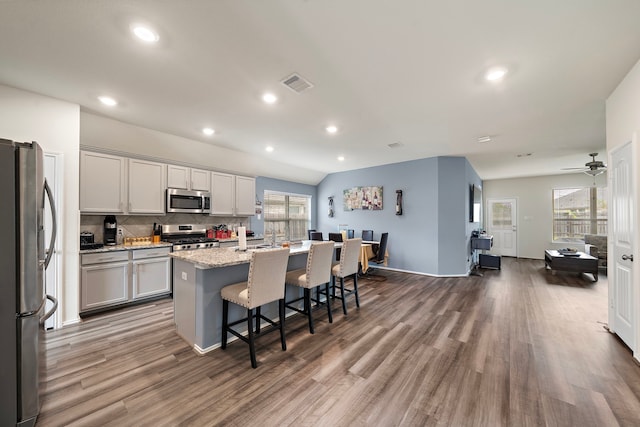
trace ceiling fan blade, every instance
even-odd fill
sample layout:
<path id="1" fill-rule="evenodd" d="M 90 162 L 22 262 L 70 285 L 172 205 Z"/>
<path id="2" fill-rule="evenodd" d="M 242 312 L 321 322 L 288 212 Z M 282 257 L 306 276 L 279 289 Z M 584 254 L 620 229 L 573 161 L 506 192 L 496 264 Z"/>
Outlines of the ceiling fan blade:
<path id="1" fill-rule="evenodd" d="M 572 168 L 562 168 L 562 170 L 585 170 L 589 168 L 581 167 L 574 167 Z"/>

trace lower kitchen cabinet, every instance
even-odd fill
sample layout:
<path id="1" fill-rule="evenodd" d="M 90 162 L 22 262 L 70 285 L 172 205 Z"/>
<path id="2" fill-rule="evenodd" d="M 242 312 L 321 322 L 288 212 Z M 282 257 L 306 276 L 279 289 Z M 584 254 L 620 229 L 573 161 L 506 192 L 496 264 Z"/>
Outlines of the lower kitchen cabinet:
<path id="1" fill-rule="evenodd" d="M 169 248 L 161 250 L 157 249 L 143 249 L 133 251 L 132 255 L 133 259 L 132 264 L 132 288 L 133 292 L 132 296 L 133 300 L 167 293 L 171 291 L 171 263 L 168 255 Z"/>
<path id="2" fill-rule="evenodd" d="M 126 302 L 129 300 L 128 284 L 129 270 L 128 251 L 120 251 L 118 252 L 108 252 L 82 255 L 81 260 L 81 311 L 85 311 Z"/>
<path id="3" fill-rule="evenodd" d="M 147 249 L 136 249 L 85 254 L 81 254 L 81 282 L 80 309 L 81 313 L 120 305 L 157 296 L 171 293 L 171 276 L 170 247 Z"/>

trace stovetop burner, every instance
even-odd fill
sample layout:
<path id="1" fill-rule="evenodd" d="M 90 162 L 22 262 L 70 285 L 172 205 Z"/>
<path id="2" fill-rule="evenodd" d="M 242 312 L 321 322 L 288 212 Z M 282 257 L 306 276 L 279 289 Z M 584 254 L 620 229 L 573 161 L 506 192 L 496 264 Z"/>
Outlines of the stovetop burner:
<path id="1" fill-rule="evenodd" d="M 200 225 L 164 225 L 162 228 L 162 240 L 173 244 L 173 251 L 201 249 L 219 247 L 218 239 L 206 237 L 206 226 Z"/>

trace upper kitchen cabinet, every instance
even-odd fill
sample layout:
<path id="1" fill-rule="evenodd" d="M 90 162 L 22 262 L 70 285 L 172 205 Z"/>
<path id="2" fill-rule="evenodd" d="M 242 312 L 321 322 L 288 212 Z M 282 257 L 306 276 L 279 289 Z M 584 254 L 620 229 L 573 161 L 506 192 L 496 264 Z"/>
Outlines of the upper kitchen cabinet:
<path id="1" fill-rule="evenodd" d="M 129 159 L 128 196 L 128 214 L 165 214 L 166 165 L 165 164 L 135 159 Z"/>
<path id="2" fill-rule="evenodd" d="M 84 213 L 125 213 L 126 207 L 126 163 L 127 159 L 122 157 L 92 152 L 81 151 L 80 156 L 80 210 Z"/>
<path id="3" fill-rule="evenodd" d="M 255 199 L 256 195 L 255 190 L 255 178 L 240 176 L 235 176 L 235 202 L 236 210 L 235 215 L 240 216 L 251 216 L 255 214 Z"/>
<path id="4" fill-rule="evenodd" d="M 167 187 L 180 189 L 200 191 L 210 191 L 211 180 L 209 171 L 205 170 L 173 165 L 168 165 L 167 170 Z"/>
<path id="5" fill-rule="evenodd" d="M 211 172 L 212 215 L 225 216 L 250 216 L 255 214 L 255 178 L 246 177 L 216 172 Z"/>

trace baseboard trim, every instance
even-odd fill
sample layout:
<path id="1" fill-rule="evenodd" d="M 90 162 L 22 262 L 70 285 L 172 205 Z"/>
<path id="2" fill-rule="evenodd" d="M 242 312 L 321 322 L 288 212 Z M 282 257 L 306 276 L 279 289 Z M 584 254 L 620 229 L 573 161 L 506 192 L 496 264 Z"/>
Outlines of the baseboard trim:
<path id="1" fill-rule="evenodd" d="M 433 277 L 445 278 L 454 277 L 467 277 L 468 273 L 461 274 L 443 275 L 434 274 L 430 273 L 413 271 L 409 270 L 377 266 L 370 266 L 369 269 L 376 269 L 400 272 L 419 275 Z"/>

